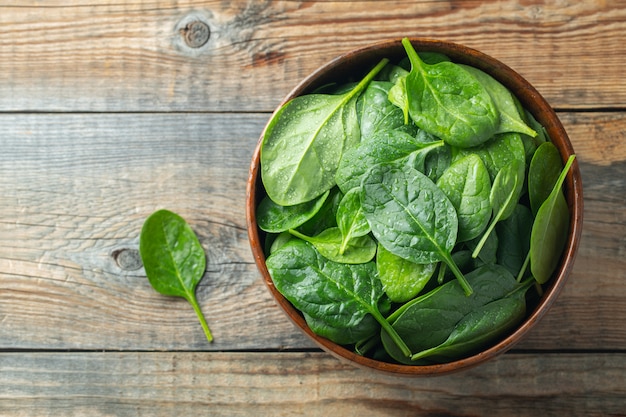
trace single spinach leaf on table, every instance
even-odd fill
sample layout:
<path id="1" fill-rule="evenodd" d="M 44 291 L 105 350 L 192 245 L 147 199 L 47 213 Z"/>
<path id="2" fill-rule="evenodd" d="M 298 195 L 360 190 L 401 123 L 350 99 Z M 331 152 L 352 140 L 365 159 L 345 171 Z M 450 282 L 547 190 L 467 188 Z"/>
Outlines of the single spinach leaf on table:
<path id="1" fill-rule="evenodd" d="M 388 60 L 384 59 L 367 74 L 359 84 L 347 93 L 336 95 L 310 94 L 297 97 L 287 103 L 276 112 L 268 124 L 261 146 L 260 154 L 262 182 L 269 197 L 278 204 L 286 206 L 294 205 L 310 201 L 332 188 L 335 184 L 335 173 L 344 152 L 359 143 L 360 132 L 356 110 L 356 102 L 358 97 L 377 73 L 385 66 Z"/>
<path id="2" fill-rule="evenodd" d="M 479 156 L 470 154 L 452 164 L 443 174 L 436 183 L 452 203 L 457 213 L 458 219 L 458 233 L 457 242 L 463 242 L 476 238 L 487 227 L 491 214 L 490 194 L 491 184 L 488 171 Z"/>
<path id="3" fill-rule="evenodd" d="M 310 243 L 319 251 L 321 255 L 334 262 L 350 264 L 357 264 L 366 263 L 372 260 L 376 253 L 376 242 L 368 235 L 350 238 L 344 246 L 342 233 L 337 226 L 326 230 L 317 235 L 311 237 L 303 234 L 295 230 L 289 230 L 292 235 Z"/>
<path id="4" fill-rule="evenodd" d="M 538 147 L 530 163 L 528 177 L 528 194 L 531 208 L 533 215 L 536 215 L 541 205 L 547 198 L 550 194 L 563 168 L 560 154 L 555 145 L 550 142 L 545 142 Z"/>
<path id="5" fill-rule="evenodd" d="M 409 40 L 405 37 L 402 41 L 411 64 L 411 70 L 405 81 L 406 100 L 409 115 L 418 127 L 442 139 L 450 145 L 461 147 L 469 147 L 478 145 L 486 141 L 494 135 L 500 122 L 500 115 L 487 90 L 469 73 L 465 69 L 454 63 L 446 61 L 431 65 L 422 61 Z"/>
<path id="6" fill-rule="evenodd" d="M 468 65 L 458 64 L 476 78 L 484 87 L 492 99 L 500 114 L 500 119 L 498 127 L 495 133 L 518 132 L 533 137 L 538 134 L 524 122 L 522 114 L 520 114 L 516 99 L 508 89 L 490 75 L 477 68 Z"/>
<path id="7" fill-rule="evenodd" d="M 355 265 L 333 262 L 320 255 L 310 243 L 295 238 L 265 260 L 267 267 L 276 288 L 294 307 L 315 320 L 314 328 L 327 327 L 326 338 L 337 329 L 353 328 L 358 325 L 370 314 L 383 328 L 387 328 L 389 333 L 395 342 L 403 347 L 403 341 L 399 339 L 383 315 L 387 313 L 390 306 L 376 272 L 376 265 L 372 262 Z M 404 346 L 405 357 L 411 352 Z"/>
<path id="8" fill-rule="evenodd" d="M 503 267 L 496 265 L 486 265 L 467 274 L 466 279 L 475 291 L 468 297 L 462 288 L 456 280 L 450 281 L 406 303 L 389 315 L 387 319 L 397 334 L 405 343 L 410 350 L 415 353 L 438 346 L 446 340 L 454 330 L 455 326 L 468 314 L 495 300 L 504 297 L 516 288 L 517 283 L 512 275 Z M 404 356 L 397 348 L 394 343 L 383 330 L 381 334 L 381 339 L 388 353 L 395 359 L 402 363 L 415 364 L 411 359 Z"/>
<path id="9" fill-rule="evenodd" d="M 303 224 L 315 215 L 321 208 L 324 204 L 331 190 L 329 190 L 316 199 L 303 203 L 292 206 L 282 206 L 275 203 L 268 197 L 263 198 L 259 204 L 256 211 L 257 223 L 261 230 L 271 233 L 278 233 L 295 228 Z"/>
<path id="10" fill-rule="evenodd" d="M 449 267 L 468 295 L 473 291 L 451 257 L 451 251 L 456 243 L 458 224 L 456 212 L 452 204 L 442 191 L 426 176 L 410 166 L 400 166 L 385 164 L 380 164 L 371 168 L 363 179 L 361 187 L 361 202 L 364 214 L 370 224 L 374 236 L 386 249 L 398 256 L 416 263 L 430 263 L 442 261 Z"/>
<path id="11" fill-rule="evenodd" d="M 196 288 L 203 276 L 206 268 L 206 255 L 194 232 L 184 219 L 175 213 L 167 210 L 159 210 L 148 217 L 141 228 L 139 251 L 149 281 L 153 288 L 163 295 L 176 296 L 184 298 L 189 302 L 197 315 L 208 341 L 212 343 L 213 337 L 197 301 L 195 293 Z"/>
<path id="12" fill-rule="evenodd" d="M 411 355 L 411 360 L 419 360 L 425 358 L 439 362 L 445 362 L 460 359 L 476 352 L 505 335 L 524 319 L 526 312 L 526 305 L 525 294 L 531 282 L 527 282 L 502 298 L 496 299 L 468 313 L 455 325 L 453 330 L 447 339 L 439 345 Z"/>
<path id="13" fill-rule="evenodd" d="M 336 182 L 340 189 L 345 193 L 354 188 L 360 187 L 362 179 L 371 167 L 378 164 L 398 162 L 402 164 L 408 161 L 414 166 L 421 166 L 428 153 L 444 145 L 443 141 L 423 142 L 419 139 L 429 139 L 429 136 L 421 135 L 415 137 L 397 130 L 379 132 L 368 140 L 363 142 L 357 147 L 347 152 L 342 159 L 336 173 Z"/>
<path id="14" fill-rule="evenodd" d="M 563 183 L 575 159 L 575 155 L 571 155 L 568 159 L 550 194 L 538 210 L 531 232 L 530 251 L 530 267 L 532 274 L 538 283 L 542 284 L 548 281 L 558 264 L 566 243 L 569 228 L 570 212 L 562 190 Z"/>
<path id="15" fill-rule="evenodd" d="M 379 244 L 376 257 L 377 270 L 385 292 L 391 301 L 399 303 L 405 302 L 415 297 L 425 286 L 431 278 L 437 266 L 437 263 L 418 264 L 407 260 L 396 255 L 390 252 L 383 246 Z"/>
<path id="16" fill-rule="evenodd" d="M 517 159 L 513 159 L 509 164 L 502 168 L 496 177 L 492 186 L 490 196 L 490 200 L 493 212 L 493 216 L 489 226 L 478 243 L 472 254 L 475 259 L 478 256 L 489 235 L 493 230 L 498 222 L 506 219 L 512 214 L 519 200 L 523 187 L 525 179 L 525 164 L 523 160 Z"/>
<path id="17" fill-rule="evenodd" d="M 338 207 L 336 216 L 338 227 L 341 233 L 342 239 L 339 253 L 343 254 L 352 239 L 367 235 L 370 231 L 370 226 L 362 211 L 360 199 L 360 193 L 358 188 L 354 188 L 346 193 L 340 202 Z"/>

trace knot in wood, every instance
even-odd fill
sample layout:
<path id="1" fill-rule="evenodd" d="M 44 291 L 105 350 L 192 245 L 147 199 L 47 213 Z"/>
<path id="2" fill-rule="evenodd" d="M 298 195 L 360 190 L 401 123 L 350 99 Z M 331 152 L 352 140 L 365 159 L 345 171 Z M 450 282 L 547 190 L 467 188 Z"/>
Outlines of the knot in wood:
<path id="1" fill-rule="evenodd" d="M 189 47 L 196 48 L 202 47 L 204 45 L 208 42 L 210 35 L 210 31 L 209 26 L 205 23 L 201 21 L 194 21 L 187 24 L 181 31 L 181 33 L 186 43 Z"/>
<path id="2" fill-rule="evenodd" d="M 122 270 L 131 271 L 140 269 L 143 265 L 139 251 L 135 249 L 130 249 L 126 248 L 124 249 L 115 250 L 112 255 L 117 264 Z"/>

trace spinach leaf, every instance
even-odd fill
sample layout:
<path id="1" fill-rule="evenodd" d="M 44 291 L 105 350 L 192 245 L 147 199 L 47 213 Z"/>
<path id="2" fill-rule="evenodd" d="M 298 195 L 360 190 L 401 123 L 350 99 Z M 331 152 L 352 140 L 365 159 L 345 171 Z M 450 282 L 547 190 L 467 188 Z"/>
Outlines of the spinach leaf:
<path id="1" fill-rule="evenodd" d="M 330 193 L 325 202 L 317 213 L 309 220 L 297 228 L 298 231 L 309 236 L 314 236 L 331 227 L 337 227 L 336 216 L 339 204 L 344 195 L 337 187 L 333 187 L 330 191 Z"/>
<path id="2" fill-rule="evenodd" d="M 361 141 L 366 141 L 378 132 L 382 131 L 398 129 L 408 129 L 411 125 L 405 126 L 402 110 L 393 104 L 387 99 L 389 91 L 393 84 L 389 82 L 372 81 L 360 98 L 361 110 L 360 123 Z M 416 127 L 411 130 L 415 131 Z"/>
<path id="3" fill-rule="evenodd" d="M 477 257 L 490 234 L 498 222 L 507 218 L 512 214 L 519 200 L 522 191 L 525 178 L 525 163 L 521 160 L 513 158 L 512 162 L 500 170 L 495 179 L 491 189 L 490 200 L 493 212 L 493 216 L 489 226 L 472 254 L 475 259 Z"/>
<path id="4" fill-rule="evenodd" d="M 497 263 L 508 269 L 513 275 L 517 276 L 521 271 L 530 248 L 530 238 L 532 226 L 534 218 L 529 208 L 521 204 L 518 204 L 510 217 L 498 223 L 496 227 L 496 233 L 499 242 L 497 250 Z"/>
<path id="5" fill-rule="evenodd" d="M 378 132 L 370 140 L 363 142 L 357 147 L 347 152 L 340 162 L 336 175 L 336 182 L 340 189 L 345 193 L 354 188 L 359 187 L 364 176 L 371 167 L 378 164 L 396 162 L 403 164 L 408 161 L 414 166 L 420 166 L 430 151 L 442 146 L 444 141 L 421 142 L 418 138 L 397 130 Z"/>
<path id="6" fill-rule="evenodd" d="M 539 208 L 551 192 L 558 178 L 563 167 L 560 154 L 557 148 L 550 142 L 545 142 L 538 147 L 530 163 L 528 177 L 528 194 L 531 208 L 533 215 L 536 215 Z"/>
<path id="7" fill-rule="evenodd" d="M 407 38 L 402 40 L 412 67 L 406 78 L 406 92 L 409 115 L 418 127 L 442 139 L 451 146 L 468 147 L 479 145 L 492 137 L 497 130 L 500 120 L 499 113 L 486 89 L 469 73 L 457 64 L 445 61 L 432 65 L 427 64 L 422 61 Z"/>
<path id="8" fill-rule="evenodd" d="M 387 318 L 398 335 L 412 352 L 418 352 L 438 346 L 446 340 L 454 330 L 455 326 L 468 314 L 495 300 L 504 297 L 516 288 L 517 283 L 512 275 L 503 267 L 496 265 L 486 265 L 467 274 L 466 278 L 474 290 L 471 296 L 467 296 L 457 280 L 450 281 L 404 304 Z M 388 353 L 395 359 L 403 363 L 416 364 L 398 351 L 394 341 L 389 338 L 385 331 L 381 331 L 381 339 Z"/>
<path id="9" fill-rule="evenodd" d="M 144 223 L 141 230 L 139 250 L 148 280 L 154 289 L 164 295 L 183 297 L 189 302 L 196 313 L 208 341 L 212 342 L 213 338 L 196 298 L 195 292 L 197 285 L 203 277 L 206 267 L 206 255 L 194 232 L 182 217 L 168 210 L 159 210 L 148 217 Z"/>
<path id="10" fill-rule="evenodd" d="M 446 144 L 445 145 L 437 148 L 427 154 L 424 161 L 424 168 L 422 172 L 428 176 L 433 182 L 437 181 L 445 171 L 452 163 L 452 147 Z"/>
<path id="11" fill-rule="evenodd" d="M 570 217 L 569 209 L 562 190 L 562 185 L 569 170 L 575 159 L 575 155 L 571 155 L 565 165 L 550 194 L 540 207 L 538 211 L 531 231 L 530 254 L 530 269 L 537 282 L 542 284 L 548 281 L 557 266 L 566 243 Z"/>
<path id="12" fill-rule="evenodd" d="M 533 137 L 538 134 L 525 123 L 519 111 L 515 98 L 507 88 L 498 81 L 488 74 L 475 67 L 459 64 L 463 68 L 476 78 L 485 88 L 493 101 L 500 114 L 500 119 L 498 127 L 495 133 L 518 132 Z"/>
<path id="13" fill-rule="evenodd" d="M 385 292 L 391 301 L 401 303 L 405 302 L 415 297 L 425 286 L 432 276 L 437 266 L 437 263 L 417 264 L 402 258 L 390 252 L 383 246 L 379 244 L 376 257 L 377 270 Z"/>
<path id="14" fill-rule="evenodd" d="M 328 259 L 338 263 L 355 264 L 367 263 L 373 259 L 376 253 L 376 242 L 368 235 L 350 238 L 344 245 L 342 233 L 337 226 L 326 230 L 317 235 L 310 237 L 292 229 L 290 233 L 295 236 L 310 243 L 319 251 L 321 255 Z"/>
<path id="15" fill-rule="evenodd" d="M 491 183 L 488 172 L 479 156 L 470 154 L 452 164 L 443 174 L 436 183 L 451 202 L 457 212 L 458 220 L 458 233 L 457 242 L 462 242 L 470 240 L 480 235 L 487 226 L 491 215 L 490 193 Z"/>
<path id="16" fill-rule="evenodd" d="M 485 165 L 489 173 L 492 183 L 499 171 L 507 165 L 514 159 L 519 159 L 525 162 L 525 149 L 523 141 L 520 134 L 516 133 L 497 134 L 493 138 L 481 145 L 467 149 L 453 148 L 453 162 L 470 154 L 474 154 L 479 156 Z"/>
<path id="17" fill-rule="evenodd" d="M 355 88 L 346 93 L 337 95 L 311 94 L 296 97 L 278 110 L 269 122 L 262 142 L 260 154 L 262 180 L 268 196 L 277 204 L 288 206 L 307 202 L 321 195 L 335 185 L 335 173 L 344 152 L 359 143 L 360 132 L 356 110 L 356 100 L 372 79 L 389 61 L 384 58 Z"/>
<path id="18" fill-rule="evenodd" d="M 360 199 L 360 193 L 358 189 L 354 188 L 346 193 L 339 204 L 336 216 L 338 227 L 342 236 L 342 240 L 339 252 L 341 254 L 345 253 L 346 248 L 352 239 L 366 235 L 370 232 L 370 226 L 362 211 Z"/>
<path id="19" fill-rule="evenodd" d="M 390 89 L 388 94 L 388 98 L 389 102 L 401 109 L 404 117 L 404 124 L 408 125 L 410 121 L 409 110 L 409 98 L 406 91 L 407 85 L 407 74 L 398 77 L 394 84 Z"/>
<path id="20" fill-rule="evenodd" d="M 363 211 L 371 227 L 373 235 L 386 249 L 398 256 L 416 263 L 429 263 L 444 261 L 457 278 L 467 294 L 471 294 L 472 290 L 453 260 L 450 253 L 456 242 L 458 223 L 456 212 L 452 204 L 441 190 L 426 176 L 412 167 L 381 164 L 371 168 L 363 179 L 361 187 L 361 202 Z"/>
<path id="21" fill-rule="evenodd" d="M 318 212 L 325 202 L 331 190 L 329 190 L 316 199 L 303 203 L 292 206 L 282 206 L 275 203 L 268 197 L 262 199 L 257 208 L 256 217 L 257 215 L 257 223 L 260 229 L 272 233 L 278 233 L 298 227 L 314 216 Z"/>
<path id="22" fill-rule="evenodd" d="M 355 328 L 370 314 L 382 327 L 387 329 L 390 336 L 403 350 L 405 356 L 409 356 L 410 352 L 385 319 L 380 309 L 386 310 L 389 306 L 373 262 L 355 265 L 332 262 L 321 255 L 307 242 L 295 239 L 286 244 L 266 260 L 266 264 L 277 290 L 299 310 L 316 321 L 315 327 L 319 328 L 323 324 L 329 329 Z"/>
<path id="23" fill-rule="evenodd" d="M 411 360 L 419 360 L 427 357 L 437 362 L 442 362 L 460 359 L 478 351 L 506 334 L 522 321 L 526 313 L 525 292 L 531 286 L 527 283 L 504 297 L 494 300 L 467 314 L 455 325 L 453 330 L 446 340 L 437 346 L 417 352 L 411 356 Z"/>
<path id="24" fill-rule="evenodd" d="M 345 345 L 352 344 L 366 340 L 379 333 L 380 325 L 372 315 L 367 315 L 356 325 L 347 327 L 341 326 L 337 327 L 329 324 L 327 321 L 313 317 L 305 313 L 303 313 L 306 322 L 310 329 L 316 334 L 326 338 L 336 343 Z"/>

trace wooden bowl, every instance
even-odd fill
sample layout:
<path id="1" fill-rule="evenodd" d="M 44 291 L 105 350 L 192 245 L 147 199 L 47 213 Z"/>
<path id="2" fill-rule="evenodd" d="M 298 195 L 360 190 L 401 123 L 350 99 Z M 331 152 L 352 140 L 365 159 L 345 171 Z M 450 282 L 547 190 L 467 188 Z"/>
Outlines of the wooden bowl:
<path id="1" fill-rule="evenodd" d="M 260 149 L 262 134 L 252 159 L 247 187 L 246 211 L 249 240 L 255 261 L 266 285 L 278 304 L 292 321 L 322 349 L 342 360 L 361 367 L 398 375 L 415 376 L 444 374 L 476 366 L 508 350 L 535 326 L 555 301 L 573 267 L 582 231 L 583 205 L 582 183 L 579 166 L 575 159 L 565 181 L 564 190 L 571 215 L 569 235 L 561 261 L 551 280 L 544 287 L 544 293 L 537 303 L 531 306 L 524 321 L 504 339 L 473 356 L 447 363 L 432 365 L 406 365 L 383 362 L 358 355 L 350 350 L 315 334 L 310 330 L 301 314 L 276 289 L 266 267 L 263 246 L 264 233 L 258 228 L 255 215 L 257 204 L 265 195 L 260 176 Z M 532 85 L 512 69 L 495 59 L 476 50 L 458 44 L 430 39 L 414 38 L 410 40 L 417 52 L 431 51 L 445 54 L 455 62 L 471 65 L 485 71 L 511 90 L 525 107 L 545 128 L 551 140 L 558 149 L 564 163 L 574 151 L 566 132 L 553 109 Z M 319 68 L 297 85 L 284 99 L 280 106 L 293 98 L 305 94 L 331 82 L 342 82 L 359 79 L 384 57 L 396 62 L 407 56 L 400 39 L 375 44 L 343 54 Z"/>

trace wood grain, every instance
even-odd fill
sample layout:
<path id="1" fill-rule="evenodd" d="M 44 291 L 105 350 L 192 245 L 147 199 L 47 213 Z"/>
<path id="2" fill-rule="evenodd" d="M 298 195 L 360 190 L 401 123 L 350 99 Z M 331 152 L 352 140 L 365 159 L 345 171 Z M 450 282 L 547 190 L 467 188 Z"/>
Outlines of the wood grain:
<path id="1" fill-rule="evenodd" d="M 176 350 L 307 349 L 314 346 L 298 332 L 275 305 L 258 274 L 249 249 L 245 227 L 245 186 L 252 152 L 269 114 L 202 114 L 0 114 L 0 131 L 5 132 L 0 164 L 0 349 L 85 349 Z M 581 163 L 585 197 L 585 223 L 582 243 L 572 276 L 552 310 L 518 347 L 522 349 L 622 349 L 626 340 L 626 287 L 622 284 L 626 278 L 626 220 L 623 208 L 626 204 L 626 156 L 624 152 L 626 117 L 623 113 L 560 113 Z M 116 257 L 125 249 L 130 256 L 137 249 L 139 232 L 144 219 L 157 208 L 169 208 L 187 219 L 198 235 L 209 256 L 207 271 L 197 295 L 215 336 L 215 342 L 208 346 L 193 312 L 184 301 L 160 296 L 150 287 L 140 266 Z"/>
<path id="2" fill-rule="evenodd" d="M 93 2 L 76 0 L 46 2 L 28 1 L 0 6 L 0 111 L 270 111 L 296 83 L 320 65 L 349 50 L 382 40 L 412 36 L 437 38 L 461 43 L 480 50 L 499 59 L 522 74 L 556 107 L 565 109 L 624 108 L 626 101 L 626 81 L 622 74 L 626 45 L 622 40 L 626 27 L 626 5 L 623 0 L 561 1 L 512 0 L 493 2 L 474 1 L 335 1 L 311 2 L 289 1 L 191 1 Z M 209 40 L 202 48 L 191 48 L 185 44 L 181 31 L 192 20 L 204 21 L 212 32 Z"/>
<path id="3" fill-rule="evenodd" d="M 483 415 L 532 416 L 623 416 L 626 409 L 626 357 L 622 354 L 586 355 L 572 354 L 516 355 L 507 354 L 496 360 L 465 372 L 442 377 L 417 379 L 389 376 L 348 366 L 323 354 L 307 353 L 109 353 L 31 353 L 26 359 L 22 353 L 0 353 L 0 412 L 4 417 L 49 416 L 133 417 L 138 416 L 251 416 L 255 415 L 290 416 L 474 416 Z"/>

